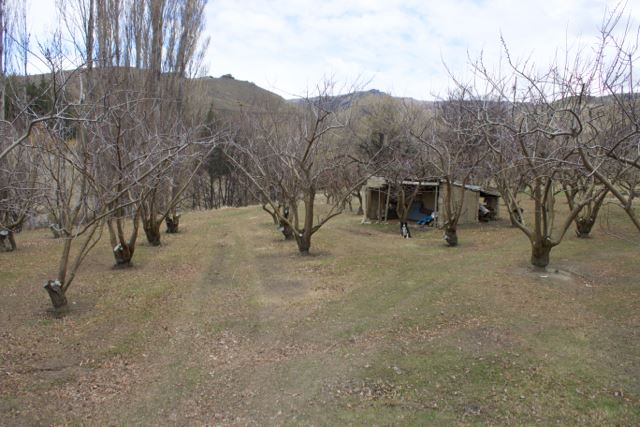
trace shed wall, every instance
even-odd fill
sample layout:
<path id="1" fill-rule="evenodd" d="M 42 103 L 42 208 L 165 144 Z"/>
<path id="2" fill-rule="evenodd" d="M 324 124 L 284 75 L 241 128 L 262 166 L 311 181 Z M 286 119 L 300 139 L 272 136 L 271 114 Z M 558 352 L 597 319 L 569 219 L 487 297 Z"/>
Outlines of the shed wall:
<path id="1" fill-rule="evenodd" d="M 461 196 L 464 197 L 462 212 L 458 224 L 472 224 L 478 222 L 479 194 L 478 192 L 473 191 L 459 187 L 454 187 L 454 196 L 458 201 Z M 446 221 L 444 209 L 444 200 L 446 191 L 446 187 L 444 184 L 440 186 L 440 208 L 439 225 L 443 225 Z"/>
<path id="2" fill-rule="evenodd" d="M 387 191 L 383 189 L 376 189 L 368 188 L 365 192 L 365 214 L 367 219 L 372 220 L 378 220 L 378 218 L 383 219 L 385 215 L 384 211 L 386 203 Z"/>

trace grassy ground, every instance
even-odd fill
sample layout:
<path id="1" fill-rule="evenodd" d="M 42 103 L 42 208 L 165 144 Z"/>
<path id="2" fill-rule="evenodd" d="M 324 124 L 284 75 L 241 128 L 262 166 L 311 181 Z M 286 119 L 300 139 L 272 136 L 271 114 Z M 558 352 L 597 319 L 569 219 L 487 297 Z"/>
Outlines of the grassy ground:
<path id="1" fill-rule="evenodd" d="M 610 212 L 589 240 L 570 236 L 552 252 L 552 268 L 548 274 L 533 273 L 528 270 L 529 246 L 523 234 L 503 223 L 461 228 L 459 248 L 444 247 L 439 230 L 415 231 L 413 240 L 400 239 L 396 225 L 361 225 L 359 217 L 346 214 L 333 220 L 315 236 L 310 257 L 298 257 L 294 243 L 281 241 L 270 220 L 258 207 L 185 214 L 182 234 L 163 236 L 163 247 L 140 246 L 131 269 L 115 271 L 106 238 L 90 255 L 69 293 L 72 312 L 60 320 L 48 312 L 48 298 L 41 286 L 54 272 L 60 243 L 41 230 L 18 235 L 19 252 L 0 255 L 0 425 L 202 425 L 334 425 L 515 424 L 640 425 L 640 272 L 638 240 L 625 240 L 634 234 L 618 211 Z"/>

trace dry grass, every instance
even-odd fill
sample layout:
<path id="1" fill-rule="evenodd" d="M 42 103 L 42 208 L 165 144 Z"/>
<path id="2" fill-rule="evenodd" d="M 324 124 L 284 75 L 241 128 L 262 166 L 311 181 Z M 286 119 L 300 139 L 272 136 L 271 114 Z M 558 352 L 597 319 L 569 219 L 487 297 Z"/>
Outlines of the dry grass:
<path id="1" fill-rule="evenodd" d="M 67 424 L 192 424 L 257 425 L 522 424 L 636 425 L 640 423 L 640 320 L 639 243 L 611 235 L 634 236 L 620 212 L 610 211 L 608 226 L 599 224 L 592 239 L 582 240 L 570 235 L 553 253 L 551 274 L 532 274 L 528 268 L 528 244 L 522 234 L 505 223 L 461 228 L 459 248 L 446 248 L 438 230 L 417 231 L 413 240 L 400 239 L 395 225 L 364 225 L 352 214 L 339 217 L 316 235 L 311 257 L 299 257 L 293 243 L 283 242 L 258 207 L 186 214 L 183 233 L 163 236 L 163 247 L 140 246 L 130 270 L 114 270 L 106 240 L 91 254 L 69 293 L 73 311 L 62 320 L 51 316 L 42 283 L 54 273 L 59 243 L 40 230 L 19 234 L 19 252 L 0 255 L 0 425 Z"/>

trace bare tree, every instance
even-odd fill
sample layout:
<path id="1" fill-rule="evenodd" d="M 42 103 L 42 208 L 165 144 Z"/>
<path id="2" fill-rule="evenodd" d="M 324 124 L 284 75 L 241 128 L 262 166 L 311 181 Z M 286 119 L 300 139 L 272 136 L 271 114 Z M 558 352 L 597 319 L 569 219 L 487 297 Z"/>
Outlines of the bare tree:
<path id="1" fill-rule="evenodd" d="M 248 127 L 253 134 L 247 140 L 231 142 L 231 146 L 242 158 L 230 154 L 229 158 L 237 169 L 242 171 L 281 222 L 292 228 L 300 254 L 309 254 L 312 236 L 326 223 L 344 210 L 344 200 L 363 183 L 364 177 L 359 177 L 343 188 L 342 193 L 333 198 L 321 216 L 317 214 L 316 197 L 318 192 L 330 187 L 336 178 L 336 172 L 347 167 L 355 161 L 344 149 L 344 144 L 340 144 L 338 132 L 346 126 L 348 119 L 344 111 L 335 111 L 331 106 L 331 96 L 334 85 L 327 81 L 319 87 L 318 96 L 305 98 L 295 107 L 285 106 L 275 107 L 261 115 L 247 114 Z M 288 208 L 290 215 L 286 218 L 282 205 Z"/>
<path id="2" fill-rule="evenodd" d="M 503 194 L 513 223 L 529 238 L 531 245 L 531 263 L 535 268 L 545 269 L 548 264 L 550 251 L 561 242 L 566 232 L 585 206 L 601 195 L 594 187 L 596 183 L 592 181 L 590 186 L 578 194 L 583 198 L 574 201 L 570 210 L 558 223 L 555 205 L 557 197 L 563 193 L 562 187 L 568 185 L 566 179 L 575 180 L 582 166 L 576 155 L 576 144 L 586 131 L 581 118 L 587 114 L 590 105 L 586 102 L 586 84 L 575 76 L 583 76 L 588 64 L 578 56 L 561 64 L 554 64 L 545 72 L 536 71 L 532 64 L 517 64 L 513 62 L 505 45 L 507 65 L 511 73 L 504 76 L 490 74 L 481 62 L 474 64 L 474 69 L 490 88 L 489 101 L 492 108 L 485 108 L 481 117 L 483 127 L 494 135 L 486 139 L 490 147 L 502 160 L 501 168 L 509 168 L 511 179 L 515 173 L 517 185 L 502 185 Z M 534 206 L 532 225 L 525 224 L 518 209 L 517 191 L 521 182 L 524 187 L 525 193 L 533 201 Z M 496 144 L 496 135 L 516 149 L 505 152 L 505 144 Z M 509 176 L 498 171 L 496 181 Z"/>
<path id="3" fill-rule="evenodd" d="M 76 140 L 76 144 L 67 144 L 62 123 L 50 131 L 51 136 L 46 143 L 39 146 L 40 162 L 43 169 L 41 185 L 47 194 L 55 198 L 55 202 L 50 205 L 55 207 L 55 214 L 58 219 L 61 235 L 64 240 L 62 251 L 58 265 L 58 272 L 55 279 L 49 281 L 44 285 L 55 309 L 63 310 L 67 308 L 66 292 L 73 280 L 82 261 L 101 237 L 102 223 L 106 208 L 94 184 L 95 173 L 92 164 L 94 150 L 90 150 L 85 140 Z M 77 247 L 72 260 L 72 248 Z"/>
<path id="4" fill-rule="evenodd" d="M 633 204 L 640 193 L 640 109 L 638 94 L 639 82 L 633 71 L 638 50 L 637 33 L 640 28 L 631 28 L 629 22 L 623 23 L 624 9 L 619 7 L 604 18 L 600 32 L 600 37 L 589 78 L 584 85 L 584 91 L 587 96 L 590 90 L 598 90 L 603 97 L 591 100 L 589 114 L 581 118 L 587 130 L 584 137 L 578 141 L 577 149 L 584 166 L 617 200 L 636 228 L 640 231 L 640 218 Z M 595 88 L 591 89 L 586 83 Z"/>
<path id="5" fill-rule="evenodd" d="M 135 191 L 139 182 L 143 182 L 158 170 L 166 167 L 181 150 L 185 150 L 188 145 L 182 145 L 173 150 L 158 153 L 152 152 L 142 154 L 135 165 L 128 165 L 131 169 L 143 171 L 136 175 L 136 180 L 131 180 L 129 175 L 119 174 L 125 168 L 113 170 L 113 159 L 122 148 L 119 138 L 104 138 L 103 123 L 83 124 L 84 132 L 75 132 L 83 136 L 72 141 L 68 140 L 67 124 L 60 122 L 53 127 L 49 127 L 50 137 L 47 142 L 37 145 L 43 170 L 41 186 L 46 190 L 46 197 L 53 197 L 56 201 L 48 203 L 55 208 L 60 223 L 61 235 L 64 241 L 56 278 L 48 281 L 45 287 L 55 308 L 61 311 L 67 307 L 66 293 L 84 259 L 100 239 L 105 221 L 118 221 L 126 210 L 139 205 L 141 195 Z M 135 232 L 127 244 L 127 248 L 113 247 L 117 259 L 126 260 L 125 250 L 132 251 L 135 247 Z M 124 242 L 122 228 L 117 223 L 117 239 Z M 83 104 L 83 109 L 92 108 L 87 104 Z"/>
<path id="6" fill-rule="evenodd" d="M 36 185 L 38 171 L 33 158 L 32 150 L 24 146 L 19 146 L 0 161 L 0 250 L 12 251 L 16 249 L 15 233 L 19 232 L 28 216 L 34 212 L 39 198 L 40 193 Z M 0 148 L 3 142 L 11 141 L 11 137 L 3 134 L 0 138 Z M 7 133 L 13 131 L 11 126 L 5 124 L 4 129 Z"/>
<path id="7" fill-rule="evenodd" d="M 367 109 L 366 114 L 359 120 L 363 128 L 357 136 L 359 140 L 358 148 L 361 156 L 370 159 L 368 173 L 373 174 L 378 173 L 384 175 L 387 187 L 384 206 L 378 213 L 379 221 L 387 222 L 389 210 L 395 210 L 399 219 L 401 234 L 406 237 L 410 237 L 410 231 L 407 219 L 411 206 L 420 189 L 419 185 L 407 185 L 407 181 L 420 180 L 429 175 L 427 166 L 424 160 L 424 151 L 410 134 L 411 123 L 427 123 L 429 114 L 428 110 L 414 105 L 400 103 L 389 97 L 384 97 Z"/>
<path id="8" fill-rule="evenodd" d="M 427 174 L 425 165 L 421 162 L 420 151 L 415 145 L 405 140 L 402 150 L 394 150 L 394 156 L 390 162 L 386 164 L 383 169 L 387 186 L 387 192 L 385 201 L 384 216 L 383 220 L 387 222 L 387 217 L 390 207 L 394 208 L 400 224 L 400 234 L 407 238 L 411 237 L 410 229 L 407 221 L 412 205 L 420 190 L 420 181 L 426 178 Z M 415 182 L 415 186 L 411 184 Z"/>
<path id="9" fill-rule="evenodd" d="M 562 185 L 567 201 L 570 210 L 573 210 L 577 202 L 581 200 L 588 200 L 588 202 L 576 217 L 574 221 L 576 234 L 580 238 L 588 238 L 596 222 L 598 214 L 609 192 L 608 189 L 602 189 L 598 182 L 593 176 L 581 174 L 574 178 L 570 177 L 562 180 Z M 593 192 L 597 193 L 596 197 L 588 192 Z"/>
<path id="10" fill-rule="evenodd" d="M 477 112 L 482 109 L 482 104 L 470 98 L 470 93 L 462 87 L 459 92 L 450 94 L 448 99 L 437 103 L 434 118 L 419 130 L 412 132 L 413 136 L 418 139 L 426 151 L 426 158 L 436 177 L 444 183 L 443 200 L 443 211 L 438 213 L 443 216 L 445 233 L 444 238 L 449 246 L 458 246 L 457 225 L 466 208 L 476 210 L 475 206 L 465 207 L 465 196 L 467 187 L 478 174 L 481 164 L 488 154 L 483 138 L 483 134 L 478 130 Z"/>
<path id="11" fill-rule="evenodd" d="M 36 208 L 41 200 L 42 189 L 37 186 L 40 173 L 33 149 L 47 134 L 46 129 L 47 123 L 60 122 L 77 123 L 88 119 L 75 113 L 76 104 L 65 99 L 65 93 L 69 86 L 73 85 L 78 75 L 78 70 L 63 71 L 64 56 L 60 48 L 60 39 L 56 35 L 50 45 L 43 46 L 41 54 L 32 54 L 35 61 L 39 61 L 48 67 L 49 73 L 41 76 L 39 87 L 26 76 L 12 76 L 9 85 L 5 85 L 3 99 L 8 102 L 3 105 L 7 113 L 0 125 L 0 176 L 0 225 L 9 249 L 14 250 L 16 246 L 14 234 L 20 230 L 29 216 L 37 214 Z M 11 35 L 11 51 L 5 50 L 3 58 L 6 63 L 15 61 L 17 57 L 27 58 L 27 45 L 20 46 L 18 42 L 27 43 L 28 36 L 18 32 L 19 39 Z"/>

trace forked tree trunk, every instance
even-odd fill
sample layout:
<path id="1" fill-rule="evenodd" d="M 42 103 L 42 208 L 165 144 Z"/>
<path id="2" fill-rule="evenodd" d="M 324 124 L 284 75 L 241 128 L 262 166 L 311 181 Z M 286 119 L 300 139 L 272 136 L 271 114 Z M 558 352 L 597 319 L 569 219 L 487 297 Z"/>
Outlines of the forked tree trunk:
<path id="1" fill-rule="evenodd" d="M 14 232 L 10 228 L 5 228 L 0 230 L 0 249 L 7 252 L 11 252 L 16 250 L 17 246 L 15 240 Z"/>
<path id="2" fill-rule="evenodd" d="M 16 241 L 15 240 L 15 236 L 13 232 L 13 231 L 10 230 L 8 236 L 8 241 L 11 248 L 11 251 L 13 251 L 17 249 Z"/>
<path id="3" fill-rule="evenodd" d="M 295 234 L 292 228 L 287 222 L 283 220 L 284 221 L 280 221 L 280 228 L 282 233 L 283 233 L 285 240 L 290 240 L 294 239 L 294 234 Z"/>
<path id="4" fill-rule="evenodd" d="M 160 223 L 153 220 L 149 220 L 145 219 L 143 222 L 143 228 L 145 232 L 145 235 L 149 244 L 153 246 L 160 246 L 161 242 Z"/>
<path id="5" fill-rule="evenodd" d="M 549 263 L 550 254 L 552 247 L 554 246 L 545 241 L 540 242 L 531 242 L 532 246 L 531 263 L 536 270 L 545 271 Z"/>
<path id="6" fill-rule="evenodd" d="M 55 310 L 59 312 L 64 311 L 68 308 L 68 304 L 66 296 L 61 284 L 58 280 L 49 280 L 44 286 L 44 288 L 47 292 L 51 300 L 53 306 Z"/>
<path id="7" fill-rule="evenodd" d="M 586 238 L 590 237 L 590 233 L 594 224 L 595 224 L 596 218 L 589 216 L 591 217 L 580 217 L 576 218 L 575 222 L 576 228 L 576 234 L 578 238 Z"/>
<path id="8" fill-rule="evenodd" d="M 452 227 L 446 227 L 445 232 L 444 239 L 446 242 L 450 247 L 454 247 L 458 245 L 458 242 L 457 229 Z"/>
<path id="9" fill-rule="evenodd" d="M 124 219 L 121 217 L 115 219 L 115 227 L 114 224 L 114 219 L 107 220 L 107 225 L 109 232 L 110 240 L 113 250 L 113 254 L 116 262 L 115 267 L 127 267 L 131 265 L 132 258 L 134 254 L 137 240 L 140 221 L 140 211 L 136 210 L 133 220 L 133 225 L 129 240 L 125 239 L 123 223 Z"/>
<path id="10" fill-rule="evenodd" d="M 179 229 L 179 225 L 180 215 L 178 214 L 171 214 L 173 215 L 168 215 L 165 220 L 167 229 L 167 233 L 172 233 L 170 234 L 178 233 Z"/>
<path id="11" fill-rule="evenodd" d="M 134 251 L 132 247 L 125 243 L 120 243 L 113 248 L 113 251 L 116 262 L 116 267 L 126 267 L 130 266 Z"/>
<path id="12" fill-rule="evenodd" d="M 590 237 L 591 230 L 596 222 L 598 213 L 603 204 L 608 191 L 605 191 L 592 202 L 586 205 L 583 209 L 584 215 L 578 215 L 574 221 L 576 228 L 576 234 L 578 238 L 586 238 Z M 570 207 L 573 207 L 573 202 L 570 198 L 569 201 Z"/>
<path id="13" fill-rule="evenodd" d="M 295 234 L 293 229 L 286 220 L 279 220 L 279 225 L 280 229 L 284 236 L 285 240 L 290 240 L 294 239 Z M 289 208 L 285 206 L 283 209 L 283 215 L 285 219 L 289 219 Z"/>
<path id="14" fill-rule="evenodd" d="M 509 216 L 512 228 L 513 227 L 518 227 L 517 222 L 522 223 L 520 224 L 524 223 L 522 215 L 523 215 L 523 210 L 518 207 L 513 209 L 510 216 Z"/>
<path id="15" fill-rule="evenodd" d="M 275 211 L 271 211 L 268 207 L 267 209 L 267 205 L 263 203 L 261 206 L 263 210 L 269 214 L 271 216 L 274 223 L 274 225 L 279 226 L 281 225 L 278 219 L 278 217 Z"/>
<path id="16" fill-rule="evenodd" d="M 158 210 L 156 206 L 156 192 L 157 188 L 154 188 L 148 196 L 146 201 L 140 205 L 142 223 L 146 238 L 149 244 L 153 246 L 160 246 L 161 242 L 161 235 L 160 230 L 162 219 L 158 220 Z"/>
<path id="17" fill-rule="evenodd" d="M 309 252 L 311 244 L 311 234 L 307 235 L 307 234 L 304 229 L 301 234 L 295 234 L 296 242 L 298 246 L 299 251 L 301 255 L 309 255 Z"/>
<path id="18" fill-rule="evenodd" d="M 363 207 L 362 197 L 359 191 L 358 192 L 354 192 L 353 195 L 357 198 L 359 203 L 357 213 L 357 215 L 362 215 L 364 214 Z"/>
<path id="19" fill-rule="evenodd" d="M 57 239 L 63 237 L 64 233 L 64 232 L 61 227 L 57 224 L 50 224 L 50 226 L 49 227 L 52 233 L 54 239 Z"/>

